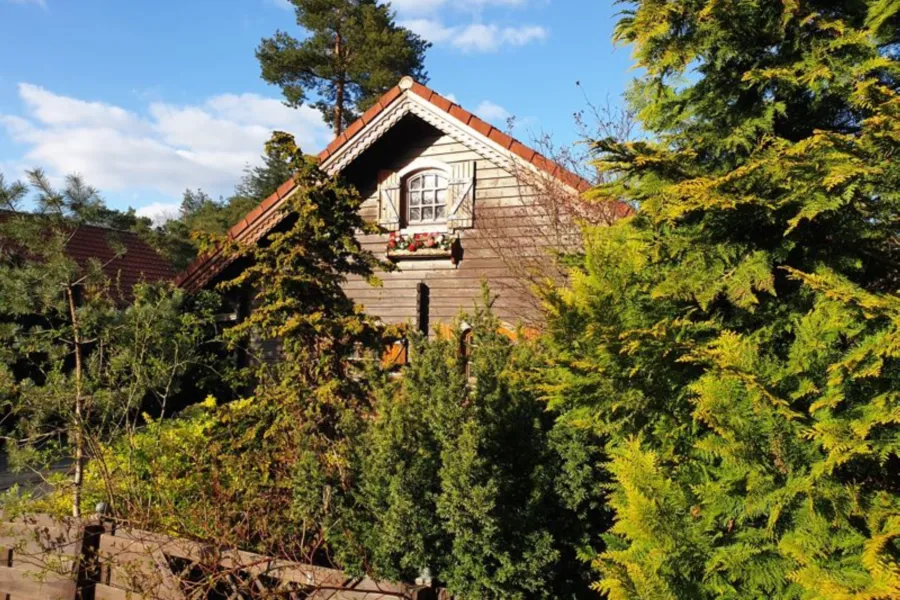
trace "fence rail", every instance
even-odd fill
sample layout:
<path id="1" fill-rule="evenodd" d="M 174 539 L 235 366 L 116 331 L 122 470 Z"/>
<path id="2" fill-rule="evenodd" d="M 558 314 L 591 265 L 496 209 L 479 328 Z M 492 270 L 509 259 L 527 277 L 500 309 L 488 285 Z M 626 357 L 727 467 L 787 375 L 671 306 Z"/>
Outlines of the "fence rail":
<path id="1" fill-rule="evenodd" d="M 4 518 L 0 524 L 0 600 L 137 600 L 143 598 L 158 600 L 235 600 L 262 598 L 287 598 L 291 600 L 434 600 L 449 598 L 444 592 L 430 587 L 379 581 L 366 577 L 351 577 L 339 570 L 310 565 L 124 527 L 100 518 L 78 519 L 55 519 L 47 515 L 28 515 L 14 519 Z"/>

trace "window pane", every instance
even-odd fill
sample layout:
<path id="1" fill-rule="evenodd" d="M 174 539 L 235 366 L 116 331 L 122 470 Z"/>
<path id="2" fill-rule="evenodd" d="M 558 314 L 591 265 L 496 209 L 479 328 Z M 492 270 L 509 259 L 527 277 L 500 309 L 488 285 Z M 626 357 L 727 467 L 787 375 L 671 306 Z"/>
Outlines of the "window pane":
<path id="1" fill-rule="evenodd" d="M 420 223 L 446 220 L 447 210 L 447 203 L 449 198 L 448 189 L 448 179 L 444 173 L 436 171 L 428 171 L 419 173 L 407 179 L 406 194 L 406 211 L 407 221 L 411 223 Z"/>

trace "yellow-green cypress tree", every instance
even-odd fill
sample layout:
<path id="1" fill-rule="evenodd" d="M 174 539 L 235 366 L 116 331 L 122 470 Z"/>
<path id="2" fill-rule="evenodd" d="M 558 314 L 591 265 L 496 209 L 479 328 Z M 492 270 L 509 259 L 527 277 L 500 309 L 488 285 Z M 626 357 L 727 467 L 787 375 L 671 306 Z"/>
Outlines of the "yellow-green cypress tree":
<path id="1" fill-rule="evenodd" d="M 617 27 L 617 39 L 631 45 L 642 74 L 629 94 L 650 140 L 636 143 L 596 142 L 599 166 L 618 177 L 594 193 L 632 201 L 638 213 L 611 228 L 586 231 L 586 256 L 568 288 L 551 293 L 550 355 L 543 386 L 553 405 L 607 436 L 612 483 L 609 499 L 617 520 L 606 537 L 607 548 L 596 561 L 598 588 L 614 598 L 900 598 L 900 301 L 897 296 L 900 279 L 900 69 L 896 3 L 747 0 L 630 1 Z"/>

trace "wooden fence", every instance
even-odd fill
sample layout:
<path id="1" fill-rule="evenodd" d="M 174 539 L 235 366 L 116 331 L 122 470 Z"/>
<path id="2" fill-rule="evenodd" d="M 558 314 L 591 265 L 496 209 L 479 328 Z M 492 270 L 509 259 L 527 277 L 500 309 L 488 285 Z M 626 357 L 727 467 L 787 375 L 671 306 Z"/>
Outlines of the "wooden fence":
<path id="1" fill-rule="evenodd" d="M 30 515 L 0 522 L 0 600 L 136 600 L 144 598 L 163 600 L 237 600 L 261 598 L 288 598 L 292 600 L 434 600 L 449 598 L 444 592 L 430 587 L 377 581 L 367 577 L 353 578 L 338 570 L 304 564 L 123 527 L 98 519 L 54 519 L 46 515 Z"/>

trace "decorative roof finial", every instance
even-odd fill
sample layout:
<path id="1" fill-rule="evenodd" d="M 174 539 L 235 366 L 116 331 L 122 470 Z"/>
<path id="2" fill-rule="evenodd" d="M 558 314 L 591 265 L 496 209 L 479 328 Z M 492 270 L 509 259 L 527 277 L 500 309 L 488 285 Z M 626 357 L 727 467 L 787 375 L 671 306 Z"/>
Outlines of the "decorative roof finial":
<path id="1" fill-rule="evenodd" d="M 403 76 L 399 82 L 398 85 L 401 90 L 407 90 L 413 87 L 414 81 L 413 77 L 407 76 Z"/>

